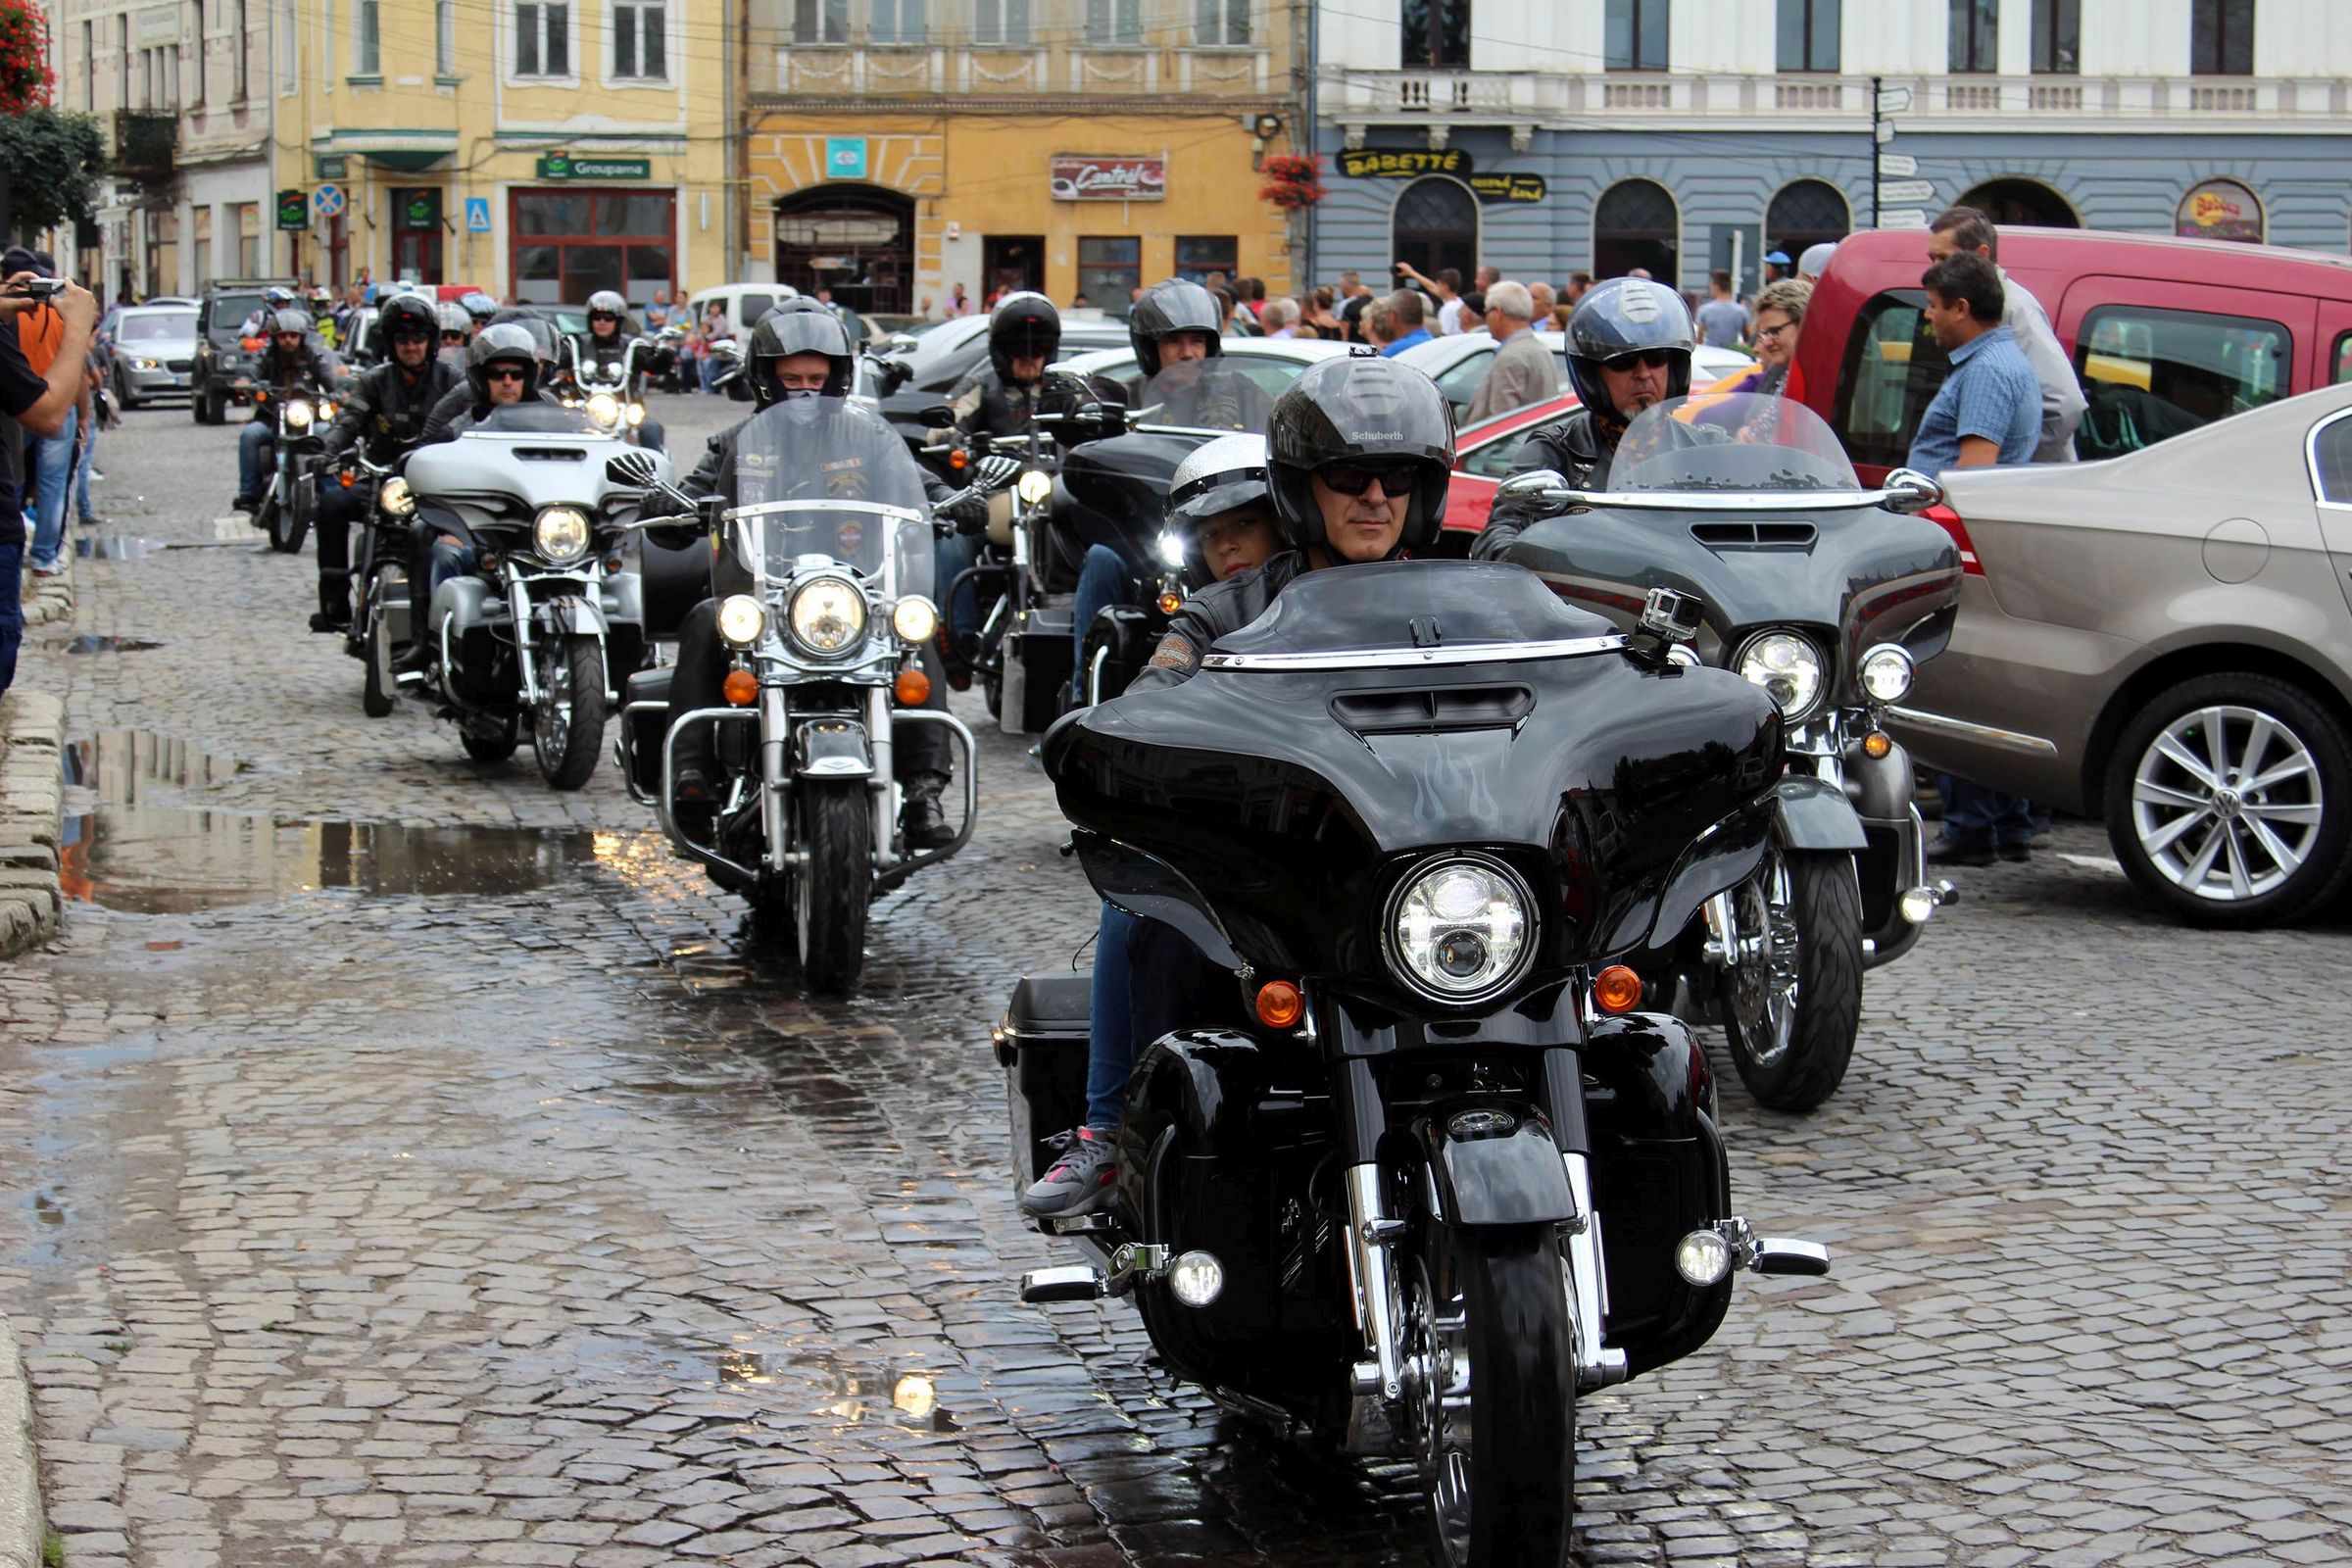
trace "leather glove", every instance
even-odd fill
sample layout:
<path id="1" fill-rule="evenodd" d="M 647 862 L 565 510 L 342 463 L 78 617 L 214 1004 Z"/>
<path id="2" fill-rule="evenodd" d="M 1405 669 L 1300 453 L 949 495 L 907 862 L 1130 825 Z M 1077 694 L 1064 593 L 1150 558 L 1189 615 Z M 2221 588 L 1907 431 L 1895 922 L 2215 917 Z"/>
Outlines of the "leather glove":
<path id="1" fill-rule="evenodd" d="M 940 515 L 952 521 L 957 533 L 972 534 L 984 531 L 988 520 L 989 499 L 985 493 L 967 487 L 951 497 L 937 509 Z"/>

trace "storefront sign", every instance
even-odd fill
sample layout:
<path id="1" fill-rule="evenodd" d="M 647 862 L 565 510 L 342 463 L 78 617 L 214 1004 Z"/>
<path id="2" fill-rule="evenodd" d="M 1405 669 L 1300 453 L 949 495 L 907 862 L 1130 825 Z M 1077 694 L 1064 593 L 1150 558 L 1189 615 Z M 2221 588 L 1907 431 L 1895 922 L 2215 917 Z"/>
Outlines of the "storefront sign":
<path id="1" fill-rule="evenodd" d="M 2248 188 L 2234 180 L 2215 179 L 2196 185 L 2183 196 L 2177 211 L 2176 232 L 2180 236 L 2259 243 L 2264 239 L 2262 208 Z"/>
<path id="2" fill-rule="evenodd" d="M 829 179 L 844 179 L 862 180 L 868 178 L 868 156 L 866 139 L 861 137 L 828 137 L 825 141 L 825 176 Z"/>
<path id="3" fill-rule="evenodd" d="M 281 231 L 303 231 L 309 227 L 309 196 L 302 189 L 283 189 L 277 192 L 275 227 Z"/>
<path id="4" fill-rule="evenodd" d="M 423 229 L 437 229 L 442 226 L 441 192 L 436 188 L 416 188 L 401 192 L 396 211 L 399 227 L 415 230 Z"/>
<path id="5" fill-rule="evenodd" d="M 1547 184 L 1544 177 L 1536 173 L 1470 173 L 1466 181 L 1481 203 L 1534 204 L 1543 202 L 1547 196 Z"/>
<path id="6" fill-rule="evenodd" d="M 1458 148 L 1436 150 L 1354 149 L 1339 153 L 1339 172 L 1347 177 L 1409 179 L 1427 174 L 1470 175 L 1474 166 L 1470 153 Z"/>
<path id="7" fill-rule="evenodd" d="M 1076 155 L 1054 155 L 1050 162 L 1051 195 L 1057 201 L 1158 201 L 1166 198 L 1165 160 L 1157 158 Z"/>
<path id="8" fill-rule="evenodd" d="M 134 47 L 142 49 L 176 44 L 180 39 L 181 20 L 179 9 L 173 4 L 147 8 L 135 14 L 132 29 Z"/>
<path id="9" fill-rule="evenodd" d="M 538 157 L 536 166 L 538 178 L 546 180 L 643 180 L 651 177 L 650 159 L 603 157 L 590 155 L 549 154 Z"/>
<path id="10" fill-rule="evenodd" d="M 349 161 L 347 155 L 333 154 L 314 154 L 314 179 L 341 181 L 349 176 Z"/>

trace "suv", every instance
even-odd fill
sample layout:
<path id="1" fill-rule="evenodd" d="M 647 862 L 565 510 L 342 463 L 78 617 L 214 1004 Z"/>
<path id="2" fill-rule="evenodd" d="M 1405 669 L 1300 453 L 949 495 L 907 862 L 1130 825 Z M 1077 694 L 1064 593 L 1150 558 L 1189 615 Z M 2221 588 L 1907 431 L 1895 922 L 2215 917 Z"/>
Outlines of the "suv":
<path id="1" fill-rule="evenodd" d="M 264 291 L 271 286 L 298 287 L 292 278 L 261 279 L 220 279 L 209 285 L 199 306 L 194 358 L 189 386 L 193 417 L 197 423 L 220 423 L 231 401 L 242 406 L 251 402 L 253 387 L 252 373 L 258 359 L 260 342 L 247 343 L 240 333 L 245 319 L 262 307 Z"/>

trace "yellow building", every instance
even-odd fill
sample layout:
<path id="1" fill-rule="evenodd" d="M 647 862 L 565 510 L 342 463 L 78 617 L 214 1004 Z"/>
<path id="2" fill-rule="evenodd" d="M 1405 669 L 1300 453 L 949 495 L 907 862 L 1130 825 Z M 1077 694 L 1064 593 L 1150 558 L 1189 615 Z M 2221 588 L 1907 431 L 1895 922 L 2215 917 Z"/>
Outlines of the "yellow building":
<path id="1" fill-rule="evenodd" d="M 1260 276 L 1273 293 L 1290 287 L 1293 270 L 1284 213 L 1259 197 L 1263 158 L 1293 151 L 1295 4 L 1200 0 L 1148 8 L 1133 0 L 747 0 L 745 139 L 747 252 L 754 268 L 806 290 L 825 282 L 840 302 L 870 313 L 943 308 L 957 284 L 975 306 L 1000 289 L 1032 287 L 1066 307 L 1079 300 L 1122 313 L 1132 290 L 1175 274 Z"/>
<path id="2" fill-rule="evenodd" d="M 726 280 L 734 214 L 729 177 L 738 74 L 728 9 L 720 0 L 283 0 L 272 58 L 276 220 L 268 269 L 339 287 L 359 278 L 476 285 L 502 300 L 578 304 L 597 288 L 621 288 L 633 305 Z"/>

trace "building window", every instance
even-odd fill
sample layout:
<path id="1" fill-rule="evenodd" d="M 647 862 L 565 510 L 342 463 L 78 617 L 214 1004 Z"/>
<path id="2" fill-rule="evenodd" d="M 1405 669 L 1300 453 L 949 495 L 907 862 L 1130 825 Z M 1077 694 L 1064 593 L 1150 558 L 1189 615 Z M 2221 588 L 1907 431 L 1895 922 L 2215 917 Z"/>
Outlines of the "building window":
<path id="1" fill-rule="evenodd" d="M 612 8 L 613 77 L 660 81 L 667 78 L 666 58 L 665 4 L 615 3 Z"/>
<path id="2" fill-rule="evenodd" d="M 2080 0 L 2034 0 L 2032 72 L 2037 74 L 2079 74 Z"/>
<path id="3" fill-rule="evenodd" d="M 519 76 L 564 77 L 570 75 L 569 47 L 569 5 L 564 0 L 517 0 L 515 7 L 516 46 L 514 74 Z"/>
<path id="4" fill-rule="evenodd" d="M 2264 211 L 2250 188 L 2237 180 L 2216 177 L 2195 185 L 2183 195 L 2177 207 L 2176 231 L 2180 236 L 2255 243 L 2265 240 Z"/>
<path id="5" fill-rule="evenodd" d="M 1609 70 L 1654 72 L 1668 70 L 1669 0 L 1607 0 L 1604 21 L 1605 67 Z"/>
<path id="6" fill-rule="evenodd" d="M 212 277 L 212 208 L 200 205 L 192 208 L 190 237 L 191 274 L 194 289 L 203 290 Z"/>
<path id="7" fill-rule="evenodd" d="M 1648 179 L 1630 179 L 1612 185 L 1594 207 L 1594 275 L 1604 278 L 1628 275 L 1637 268 L 1646 270 L 1651 277 L 1674 287 L 1680 278 L 1678 264 L 1680 219 L 1675 201 L 1665 188 Z"/>
<path id="8" fill-rule="evenodd" d="M 1078 242 L 1078 272 L 1075 291 L 1109 308 L 1124 309 L 1141 280 L 1140 238 L 1129 236 L 1081 236 Z"/>
<path id="9" fill-rule="evenodd" d="M 973 43 L 983 45 L 1026 45 L 1030 40 L 1030 0 L 974 0 Z"/>
<path id="10" fill-rule="evenodd" d="M 1948 18 L 1948 44 L 1947 71 L 1954 74 L 1997 73 L 1997 26 L 1999 0 L 1950 0 Z"/>
<path id="11" fill-rule="evenodd" d="M 1250 0 L 1197 0 L 1196 43 L 1203 47 L 1248 45 L 1250 41 Z"/>
<path id="12" fill-rule="evenodd" d="M 435 63 L 436 74 L 441 77 L 454 77 L 457 74 L 457 53 L 454 0 L 435 0 Z"/>
<path id="13" fill-rule="evenodd" d="M 1131 45 L 1141 42 L 1140 0 L 1086 0 L 1086 41 L 1091 45 Z"/>
<path id="14" fill-rule="evenodd" d="M 200 107 L 208 100 L 208 72 L 206 26 L 206 16 L 203 0 L 195 0 L 193 8 L 193 35 L 189 47 L 194 61 L 195 90 L 194 104 Z"/>
<path id="15" fill-rule="evenodd" d="M 95 56 L 94 24 L 88 20 L 81 22 L 81 43 L 83 63 L 84 98 L 84 110 L 95 113 Z"/>
<path id="16" fill-rule="evenodd" d="M 1182 280 L 1204 285 L 1211 273 L 1219 273 L 1229 280 L 1238 274 L 1238 241 L 1236 236 L 1178 236 L 1174 248 L 1176 275 Z"/>
<path id="17" fill-rule="evenodd" d="M 1840 69 L 1840 0 L 1778 0 L 1777 59 L 1779 71 L 1834 73 Z M 1953 0 L 1956 6 L 1967 0 Z"/>
<path id="18" fill-rule="evenodd" d="M 602 289 L 616 290 L 632 303 L 649 300 L 656 287 L 676 290 L 673 263 L 675 240 L 674 198 L 669 193 L 636 190 L 517 190 L 512 195 L 512 275 L 521 304 L 549 304 L 582 300 Z"/>
<path id="19" fill-rule="evenodd" d="M 353 74 L 362 76 L 380 76 L 379 17 L 379 0 L 354 0 L 353 44 Z"/>
<path id="20" fill-rule="evenodd" d="M 261 207 L 257 202 L 230 205 L 237 233 L 238 276 L 255 277 L 263 275 L 263 261 L 261 231 Z"/>
<path id="21" fill-rule="evenodd" d="M 278 41 L 278 91 L 281 96 L 295 93 L 299 83 L 299 46 L 294 0 L 281 0 L 279 11 L 279 24 L 274 33 Z"/>
<path id="22" fill-rule="evenodd" d="M 1402 0 L 1402 62 L 1406 67 L 1467 69 L 1470 63 L 1471 0 Z"/>
<path id="23" fill-rule="evenodd" d="M 1838 187 L 1818 179 L 1799 179 L 1779 191 L 1768 206 L 1765 236 L 1768 250 L 1776 248 L 1795 257 L 1813 245 L 1840 241 L 1850 231 L 1850 214 L 1844 195 Z"/>
<path id="24" fill-rule="evenodd" d="M 130 47 L 128 12 L 117 13 L 118 95 L 116 108 L 131 108 Z"/>
<path id="25" fill-rule="evenodd" d="M 1394 259 L 1406 262 L 1427 276 L 1436 277 L 1449 268 L 1468 277 L 1475 269 L 1478 257 L 1480 216 L 1476 199 L 1460 181 L 1443 176 L 1425 176 L 1410 182 L 1398 196 L 1393 212 L 1390 253 Z"/>
<path id="26" fill-rule="evenodd" d="M 871 38 L 875 44 L 921 45 L 927 40 L 925 0 L 872 0 Z"/>
<path id="27" fill-rule="evenodd" d="M 2192 0 L 2191 72 L 2195 74 L 2250 75 L 2253 72 L 2254 0 Z"/>

